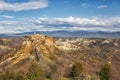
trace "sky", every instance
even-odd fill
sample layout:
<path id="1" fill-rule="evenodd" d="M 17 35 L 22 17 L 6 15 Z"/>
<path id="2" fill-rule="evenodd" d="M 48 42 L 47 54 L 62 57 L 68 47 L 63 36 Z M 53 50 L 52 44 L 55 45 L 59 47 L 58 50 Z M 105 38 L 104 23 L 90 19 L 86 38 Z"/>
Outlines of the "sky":
<path id="1" fill-rule="evenodd" d="M 59 30 L 74 31 L 84 30 L 85 31 L 96 31 L 115 32 L 120 32 L 120 0 L 0 0 L 0 34 L 5 33 L 19 33 L 35 31 L 55 31 Z"/>

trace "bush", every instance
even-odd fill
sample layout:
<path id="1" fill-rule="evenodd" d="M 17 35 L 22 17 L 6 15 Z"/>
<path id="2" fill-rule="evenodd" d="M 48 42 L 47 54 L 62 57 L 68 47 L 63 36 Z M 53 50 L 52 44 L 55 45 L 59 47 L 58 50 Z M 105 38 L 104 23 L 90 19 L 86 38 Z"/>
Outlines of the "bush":
<path id="1" fill-rule="evenodd" d="M 74 78 L 80 77 L 81 72 L 82 74 L 83 68 L 81 63 L 76 63 L 72 66 L 71 71 L 71 76 Z"/>
<path id="2" fill-rule="evenodd" d="M 23 78 L 20 74 L 16 73 L 4 72 L 6 73 L 0 74 L 0 80 L 23 80 Z"/>
<path id="3" fill-rule="evenodd" d="M 29 69 L 29 71 L 26 75 L 28 80 L 39 80 L 40 76 L 41 78 L 42 73 L 41 69 L 37 63 L 32 63 Z"/>
<path id="4" fill-rule="evenodd" d="M 37 63 L 33 62 L 30 67 L 27 74 L 25 75 L 21 75 L 21 73 L 20 72 L 16 73 L 14 72 L 10 72 L 6 71 L 6 72 L 0 74 L 0 80 L 40 80 L 40 78 L 42 74 L 42 73 L 41 69 Z"/>
<path id="5" fill-rule="evenodd" d="M 110 65 L 109 64 L 105 64 L 101 70 L 99 74 L 100 78 L 100 80 L 109 80 L 109 75 Z"/>

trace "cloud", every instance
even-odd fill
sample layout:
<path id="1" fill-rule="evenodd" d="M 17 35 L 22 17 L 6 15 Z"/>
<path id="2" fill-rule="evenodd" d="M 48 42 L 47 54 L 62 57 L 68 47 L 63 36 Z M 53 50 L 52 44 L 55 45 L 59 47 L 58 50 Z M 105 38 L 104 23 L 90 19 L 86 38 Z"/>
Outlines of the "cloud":
<path id="1" fill-rule="evenodd" d="M 101 5 L 96 8 L 100 9 L 107 8 L 109 6 L 105 5 Z"/>
<path id="2" fill-rule="evenodd" d="M 20 23 L 16 21 L 0 21 L 0 26 L 14 26 Z"/>
<path id="3" fill-rule="evenodd" d="M 5 15 L 1 15 L 1 17 L 9 19 L 15 18 L 13 16 Z"/>
<path id="4" fill-rule="evenodd" d="M 87 8 L 89 6 L 88 3 L 83 3 L 81 6 L 85 8 Z"/>
<path id="5" fill-rule="evenodd" d="M 37 25 L 45 25 L 49 26 L 47 25 L 51 26 L 55 26 L 59 27 L 66 26 L 83 26 L 94 25 L 98 26 L 99 25 L 104 25 L 106 24 L 101 21 L 96 20 L 96 19 L 82 18 L 66 17 L 68 18 L 51 18 L 53 19 L 45 18 L 38 18 L 37 20 L 33 20 L 32 22 Z"/>
<path id="6" fill-rule="evenodd" d="M 69 3 L 69 1 L 65 0 L 64 3 Z"/>
<path id="7" fill-rule="evenodd" d="M 37 9 L 44 8 L 48 6 L 48 1 L 46 0 L 29 0 L 29 2 L 19 3 L 8 3 L 3 0 L 1 0 L 0 3 L 0 10 L 3 11 L 19 11 L 28 10 Z"/>
<path id="8" fill-rule="evenodd" d="M 39 32 L 39 29 L 42 30 L 46 31 L 49 30 L 47 31 L 58 30 L 63 30 L 74 31 L 79 30 L 94 31 L 107 31 L 105 32 L 109 31 L 113 32 L 118 31 L 120 31 L 120 17 L 103 18 L 96 18 L 98 17 L 94 18 L 96 17 L 92 18 L 82 18 L 78 17 L 78 18 L 73 17 L 61 18 L 48 18 L 44 17 L 46 18 L 39 18 L 35 20 L 34 18 L 34 20 L 30 20 L 30 24 L 31 23 L 35 26 L 43 26 L 40 28 L 37 28 Z"/>
<path id="9" fill-rule="evenodd" d="M 5 27 L 0 27 L 0 30 L 3 30 L 4 28 Z"/>
<path id="10" fill-rule="evenodd" d="M 22 32 L 31 31 L 25 27 L 15 27 L 13 30 L 13 31 Z"/>
<path id="11" fill-rule="evenodd" d="M 38 31 L 55 31 L 60 30 L 75 31 L 81 30 L 88 31 L 100 31 L 111 32 L 115 32 L 120 31 L 120 17 L 117 17 L 103 18 L 94 17 L 90 18 L 84 18 L 76 17 L 78 18 L 73 17 L 59 18 L 51 18 L 43 17 L 41 18 L 32 18 L 28 19 L 30 18 L 20 21 L 0 21 L 0 26 L 2 30 L 1 29 L 0 33 L 19 33 L 23 32 Z"/>

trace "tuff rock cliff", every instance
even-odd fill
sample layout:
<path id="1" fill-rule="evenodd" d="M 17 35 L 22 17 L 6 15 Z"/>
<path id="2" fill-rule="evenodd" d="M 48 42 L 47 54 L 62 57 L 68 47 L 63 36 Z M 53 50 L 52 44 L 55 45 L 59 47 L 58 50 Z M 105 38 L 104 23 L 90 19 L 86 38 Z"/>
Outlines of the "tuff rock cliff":
<path id="1" fill-rule="evenodd" d="M 52 37 L 44 36 L 46 35 L 38 34 L 34 33 L 34 35 L 26 36 L 24 38 L 22 43 L 20 47 L 20 49 L 18 49 L 17 54 L 14 56 L 18 56 L 20 57 L 16 59 L 18 60 L 15 60 L 14 64 L 15 63 L 19 62 L 22 58 L 27 57 L 29 55 L 34 54 L 37 58 L 38 60 L 43 57 L 50 57 L 48 56 L 54 52 L 55 45 L 54 47 L 54 41 Z"/>
<path id="2" fill-rule="evenodd" d="M 44 58 L 45 59 L 49 59 L 50 53 L 51 55 L 54 51 L 55 47 L 53 38 L 51 37 L 46 36 L 42 34 L 38 34 L 34 33 L 34 35 L 25 36 L 23 39 L 22 43 L 16 48 L 15 47 L 14 54 L 9 57 L 7 57 L 4 61 L 0 63 L 0 67 L 1 65 L 5 65 L 9 64 L 9 66 L 17 64 L 17 63 L 26 58 L 29 57 L 36 58 L 39 62 L 39 60 Z"/>

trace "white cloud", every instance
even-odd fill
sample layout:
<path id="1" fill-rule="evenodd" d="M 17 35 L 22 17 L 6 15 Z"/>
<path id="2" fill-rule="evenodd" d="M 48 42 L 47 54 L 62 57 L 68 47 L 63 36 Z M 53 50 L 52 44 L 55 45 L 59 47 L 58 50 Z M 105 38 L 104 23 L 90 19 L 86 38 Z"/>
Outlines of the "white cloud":
<path id="1" fill-rule="evenodd" d="M 73 17 L 61 18 L 48 18 L 45 17 L 41 18 L 36 18 L 30 19 L 32 18 L 24 19 L 27 21 L 21 20 L 23 21 L 0 21 L 0 26 L 2 30 L 1 29 L 0 33 L 17 33 L 29 31 L 53 31 L 60 30 L 75 31 L 79 30 L 92 31 L 98 31 L 115 32 L 120 31 L 120 17 L 103 18 L 99 18 L 95 17 L 91 18 L 82 18 L 78 17 L 78 18 Z"/>
<path id="2" fill-rule="evenodd" d="M 67 18 L 51 18 L 53 19 L 45 18 L 38 18 L 37 20 L 33 20 L 34 25 L 35 24 L 37 24 L 42 25 L 40 24 L 47 25 L 54 25 L 58 26 L 56 25 L 63 26 L 67 26 L 65 25 L 69 26 L 71 25 L 72 26 L 82 26 L 93 25 L 97 25 L 95 26 L 100 25 L 104 25 L 106 24 L 101 21 L 99 21 L 95 19 L 83 18 L 79 18 L 69 17 Z"/>
<path id="3" fill-rule="evenodd" d="M 0 30 L 3 30 L 4 28 L 5 27 L 0 27 Z"/>
<path id="4" fill-rule="evenodd" d="M 29 2 L 19 3 L 8 3 L 2 0 L 0 2 L 0 10 L 1 10 L 5 11 L 3 10 L 8 11 L 17 11 L 28 10 L 37 9 L 44 8 L 48 6 L 48 1 L 46 0 L 30 0 Z"/>
<path id="5" fill-rule="evenodd" d="M 105 5 L 101 5 L 96 8 L 100 9 L 107 8 L 109 6 Z"/>
<path id="6" fill-rule="evenodd" d="M 0 21 L 0 26 L 14 26 L 20 22 L 14 21 Z"/>
<path id="7" fill-rule="evenodd" d="M 89 6 L 88 3 L 83 3 L 81 6 L 85 8 L 87 8 Z"/>
<path id="8" fill-rule="evenodd" d="M 41 28 L 42 29 L 48 28 L 49 31 L 50 29 L 50 31 L 54 29 L 55 31 L 55 29 L 57 30 L 61 29 L 59 30 L 71 30 L 69 31 L 80 30 L 95 31 L 120 31 L 120 17 L 118 17 L 104 18 L 106 19 L 100 18 L 95 17 L 97 18 L 80 18 L 68 17 L 66 18 L 39 18 L 35 20 L 31 20 L 31 24 L 32 23 L 35 25 L 39 26 L 41 25 L 45 27 Z M 39 28 L 38 29 L 39 31 Z"/>
<path id="9" fill-rule="evenodd" d="M 65 0 L 64 3 L 69 3 L 69 1 Z"/>
<path id="10" fill-rule="evenodd" d="M 1 17 L 9 19 L 15 18 L 13 16 L 5 15 L 1 15 Z"/>

